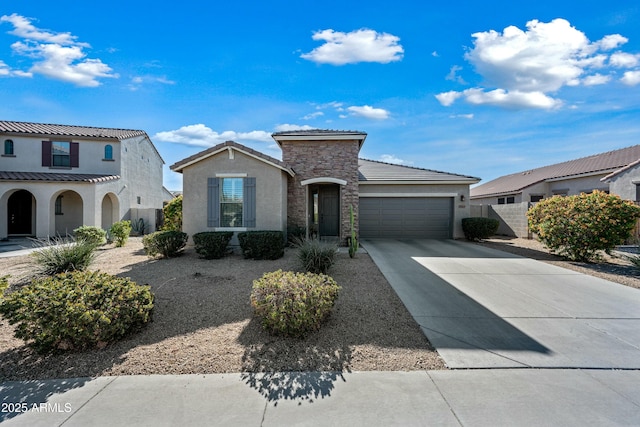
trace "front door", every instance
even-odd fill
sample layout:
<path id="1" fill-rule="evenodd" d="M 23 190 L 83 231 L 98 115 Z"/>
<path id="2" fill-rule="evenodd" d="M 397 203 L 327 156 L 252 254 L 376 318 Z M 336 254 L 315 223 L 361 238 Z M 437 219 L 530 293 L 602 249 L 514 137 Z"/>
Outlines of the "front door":
<path id="1" fill-rule="evenodd" d="M 9 197 L 7 206 L 8 226 L 8 235 L 32 235 L 32 194 L 25 190 L 20 190 L 15 192 Z"/>
<path id="2" fill-rule="evenodd" d="M 339 236 L 339 209 L 340 205 L 339 200 L 339 187 L 335 184 L 330 186 L 321 186 L 319 190 L 319 233 L 321 237 L 326 236 Z"/>

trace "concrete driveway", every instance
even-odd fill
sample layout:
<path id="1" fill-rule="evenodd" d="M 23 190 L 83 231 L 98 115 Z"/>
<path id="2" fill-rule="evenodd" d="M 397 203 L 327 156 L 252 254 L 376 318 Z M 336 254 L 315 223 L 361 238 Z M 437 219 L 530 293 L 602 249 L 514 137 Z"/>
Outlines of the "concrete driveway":
<path id="1" fill-rule="evenodd" d="M 450 368 L 505 368 L 522 367 L 555 368 L 640 369 L 640 291 L 632 288 L 544 263 L 460 241 L 448 240 L 364 240 L 362 244 Z"/>

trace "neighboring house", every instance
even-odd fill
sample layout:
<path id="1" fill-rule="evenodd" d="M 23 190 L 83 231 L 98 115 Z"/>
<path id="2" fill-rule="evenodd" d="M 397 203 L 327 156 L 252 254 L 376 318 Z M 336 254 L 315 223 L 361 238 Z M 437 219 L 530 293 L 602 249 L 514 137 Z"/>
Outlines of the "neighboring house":
<path id="1" fill-rule="evenodd" d="M 0 157 L 0 238 L 15 236 L 31 236 L 42 237 L 71 234 L 74 229 L 83 225 L 97 226 L 107 229 L 115 222 L 123 219 L 144 220 L 149 231 L 155 231 L 157 211 L 162 208 L 164 196 L 162 184 L 162 158 L 145 132 L 141 130 L 131 130 L 5 121 L 0 121 L 0 141 L 3 145 Z"/>
<path id="2" fill-rule="evenodd" d="M 360 159 L 358 154 L 367 134 L 362 132 L 348 131 L 304 130 L 288 132 L 277 132 L 272 135 L 282 150 L 282 161 L 231 141 L 220 144 L 175 163 L 170 169 L 183 174 L 183 231 L 190 235 L 204 231 L 285 230 L 293 226 L 305 227 L 308 234 L 344 243 L 351 232 L 349 211 L 352 206 L 356 218 L 355 227 L 361 238 L 385 237 L 396 238 L 462 238 L 461 219 L 469 216 L 469 185 L 480 181 L 473 177 Z"/>
<path id="3" fill-rule="evenodd" d="M 475 187 L 471 189 L 471 199 L 473 205 L 517 204 L 523 202 L 536 202 L 554 195 L 576 195 L 584 192 L 588 193 L 597 190 L 614 193 L 631 200 L 638 200 L 636 194 L 636 186 L 631 179 L 622 179 L 632 175 L 640 177 L 634 166 L 640 158 L 640 145 L 630 147 L 517 173 L 503 176 Z"/>
<path id="4" fill-rule="evenodd" d="M 609 185 L 610 193 L 619 195 L 621 198 L 634 201 L 640 204 L 640 158 L 602 178 L 603 182 Z"/>

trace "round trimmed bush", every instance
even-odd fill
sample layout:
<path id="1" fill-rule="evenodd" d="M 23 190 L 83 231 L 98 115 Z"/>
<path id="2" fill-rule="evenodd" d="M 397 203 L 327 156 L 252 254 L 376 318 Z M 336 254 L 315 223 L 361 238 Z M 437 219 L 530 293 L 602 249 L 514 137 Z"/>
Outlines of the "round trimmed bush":
<path id="1" fill-rule="evenodd" d="M 31 343 L 39 353 L 101 348 L 139 329 L 151 319 L 153 304 L 153 296 L 149 286 L 141 286 L 127 278 L 122 278 L 99 272 L 81 272 L 77 271 L 35 280 L 30 284 L 0 298 L 0 313 L 12 324 L 16 324 L 15 337 Z"/>
<path id="2" fill-rule="evenodd" d="M 73 230 L 76 240 L 83 241 L 93 244 L 97 246 L 103 245 L 107 243 L 106 235 L 107 235 L 106 231 L 101 228 L 93 226 L 82 226 Z"/>
<path id="3" fill-rule="evenodd" d="M 494 235 L 498 228 L 500 223 L 497 219 L 480 217 L 462 218 L 462 227 L 466 239 L 473 241 L 475 240 L 486 239 Z"/>
<path id="4" fill-rule="evenodd" d="M 589 194 L 584 193 L 572 196 L 555 196 L 541 201 L 528 211 L 527 216 L 530 229 L 551 251 L 576 261 L 593 261 L 599 258 L 598 251 L 610 252 L 615 246 L 623 243 L 625 239 L 629 237 L 640 215 L 640 207 L 627 200 L 622 200 L 619 196 L 605 193 L 600 191 L 595 191 Z"/>
<path id="5" fill-rule="evenodd" d="M 208 259 L 218 259 L 224 257 L 229 243 L 233 236 L 233 231 L 219 231 L 217 232 L 203 232 L 197 233 L 192 236 L 194 243 L 196 252 L 203 258 Z"/>
<path id="6" fill-rule="evenodd" d="M 178 231 L 159 231 L 150 234 L 143 237 L 143 246 L 146 253 L 150 256 L 160 255 L 166 258 L 173 257 L 179 255 L 184 248 L 188 239 L 188 235 L 186 233 Z"/>
<path id="7" fill-rule="evenodd" d="M 265 273 L 261 278 L 254 281 L 251 296 L 251 304 L 256 315 L 260 317 L 264 328 L 275 335 L 282 335 L 301 338 L 313 331 L 318 330 L 329 315 L 341 288 L 332 278 L 323 274 L 286 272 L 278 271 Z"/>

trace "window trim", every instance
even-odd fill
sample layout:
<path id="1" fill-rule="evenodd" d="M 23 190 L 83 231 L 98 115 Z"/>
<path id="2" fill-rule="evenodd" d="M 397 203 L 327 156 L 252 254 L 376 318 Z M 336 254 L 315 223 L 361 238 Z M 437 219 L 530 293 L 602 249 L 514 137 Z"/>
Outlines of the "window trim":
<path id="1" fill-rule="evenodd" d="M 15 152 L 15 148 L 14 141 L 11 139 L 6 139 L 4 142 L 3 155 L 1 156 L 6 157 L 16 157 Z"/>
<path id="2" fill-rule="evenodd" d="M 256 189 L 256 178 L 247 176 L 243 173 L 237 173 L 233 174 L 219 174 L 224 176 L 209 177 L 207 180 L 207 227 L 212 228 L 216 231 L 245 231 L 256 228 L 256 200 L 257 196 Z M 242 223 L 233 227 L 225 227 L 221 226 L 222 201 L 222 178 L 242 178 Z"/>
<path id="3" fill-rule="evenodd" d="M 104 159 L 103 157 L 102 161 L 114 161 L 116 160 L 113 158 L 113 147 L 111 144 L 107 144 L 104 148 Z"/>

